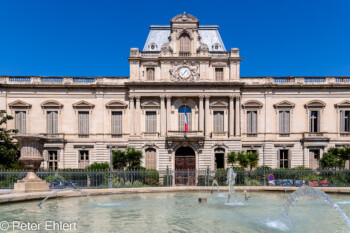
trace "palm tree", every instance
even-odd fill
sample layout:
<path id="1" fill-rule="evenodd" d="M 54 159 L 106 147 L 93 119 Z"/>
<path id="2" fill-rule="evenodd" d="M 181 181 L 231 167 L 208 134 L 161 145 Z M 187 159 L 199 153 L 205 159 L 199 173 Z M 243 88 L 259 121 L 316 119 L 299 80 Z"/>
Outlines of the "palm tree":
<path id="1" fill-rule="evenodd" d="M 259 155 L 257 152 L 248 152 L 247 155 L 248 162 L 250 169 L 251 170 L 257 166 L 258 165 Z"/>
<path id="2" fill-rule="evenodd" d="M 237 161 L 237 156 L 236 152 L 232 151 L 231 152 L 227 154 L 227 163 L 231 165 L 232 168 L 233 166 Z"/>

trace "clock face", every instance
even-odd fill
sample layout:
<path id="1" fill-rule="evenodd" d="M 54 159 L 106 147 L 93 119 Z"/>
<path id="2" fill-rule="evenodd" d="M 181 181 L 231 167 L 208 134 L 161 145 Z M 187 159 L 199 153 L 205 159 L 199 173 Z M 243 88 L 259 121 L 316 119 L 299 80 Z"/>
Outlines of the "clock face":
<path id="1" fill-rule="evenodd" d="M 191 74 L 191 72 L 189 68 L 187 67 L 182 67 L 181 69 L 180 67 L 179 73 L 180 77 L 185 78 L 189 78 Z"/>

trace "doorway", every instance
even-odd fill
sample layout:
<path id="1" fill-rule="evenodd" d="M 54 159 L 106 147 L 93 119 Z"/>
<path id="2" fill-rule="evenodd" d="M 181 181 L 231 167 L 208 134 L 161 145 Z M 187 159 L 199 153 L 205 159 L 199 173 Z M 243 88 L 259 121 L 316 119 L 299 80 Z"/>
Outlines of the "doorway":
<path id="1" fill-rule="evenodd" d="M 215 154 L 215 169 L 221 169 L 225 168 L 225 150 L 221 148 L 217 148 L 217 150 L 216 148 L 214 152 Z"/>
<path id="2" fill-rule="evenodd" d="M 195 185 L 196 176 L 195 171 L 196 168 L 195 153 L 192 148 L 188 147 L 181 147 L 176 151 L 175 156 L 175 184 L 178 185 Z"/>

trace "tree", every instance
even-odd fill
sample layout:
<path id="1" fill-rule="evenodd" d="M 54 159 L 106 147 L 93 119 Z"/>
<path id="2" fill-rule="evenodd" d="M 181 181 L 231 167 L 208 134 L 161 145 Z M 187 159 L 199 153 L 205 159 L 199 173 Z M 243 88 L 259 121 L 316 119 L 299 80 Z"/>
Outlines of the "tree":
<path id="1" fill-rule="evenodd" d="M 127 147 L 127 149 L 126 153 L 128 169 L 134 169 L 132 170 L 139 169 L 141 165 L 142 154 L 142 151 L 138 150 L 137 150 L 133 147 Z"/>
<path id="2" fill-rule="evenodd" d="M 237 156 L 236 152 L 232 151 L 231 152 L 227 154 L 227 163 L 231 165 L 233 168 L 233 166 L 237 161 Z"/>
<path id="3" fill-rule="evenodd" d="M 322 169 L 343 169 L 345 166 L 345 160 L 347 157 L 348 149 L 342 148 L 332 147 L 330 148 L 329 148 L 327 152 L 325 152 L 320 160 L 320 164 Z"/>
<path id="4" fill-rule="evenodd" d="M 249 164 L 249 161 L 245 151 L 240 151 L 239 153 L 238 151 L 237 159 L 239 163 L 242 168 L 247 168 Z"/>
<path id="5" fill-rule="evenodd" d="M 15 130 L 7 130 L 5 126 L 8 120 L 12 120 L 14 118 L 13 117 L 7 114 L 5 110 L 0 110 L 0 167 L 7 168 L 14 168 L 19 167 L 19 163 L 18 160 L 20 156 L 19 150 L 17 144 L 13 143 L 13 138 L 9 135 L 12 133 L 16 133 L 19 131 Z"/>
<path id="6" fill-rule="evenodd" d="M 256 152 L 248 152 L 246 155 L 248 160 L 248 164 L 250 168 L 251 171 L 253 167 L 254 169 L 258 164 L 259 158 L 259 154 Z"/>
<path id="7" fill-rule="evenodd" d="M 141 167 L 142 151 L 138 150 L 137 150 L 133 147 L 127 147 L 126 151 L 119 150 L 113 151 L 112 161 L 114 170 L 115 169 L 122 170 L 126 168 L 130 170 L 139 170 Z"/>
<path id="8" fill-rule="evenodd" d="M 127 159 L 125 151 L 119 150 L 115 150 L 117 151 L 113 151 L 112 160 L 113 168 L 116 169 L 120 170 L 124 169 L 127 165 Z"/>

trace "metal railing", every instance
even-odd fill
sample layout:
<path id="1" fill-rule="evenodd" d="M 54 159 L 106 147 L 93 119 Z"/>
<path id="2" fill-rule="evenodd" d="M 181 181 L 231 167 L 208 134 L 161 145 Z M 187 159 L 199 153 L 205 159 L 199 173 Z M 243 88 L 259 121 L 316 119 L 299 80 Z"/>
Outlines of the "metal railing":
<path id="1" fill-rule="evenodd" d="M 154 170 L 134 171 L 112 171 L 112 188 L 142 187 L 163 186 L 211 186 L 214 178 L 220 186 L 226 186 L 227 170 L 211 170 L 207 169 L 197 170 L 175 170 L 168 169 L 159 171 Z M 261 186 L 265 185 L 274 186 L 300 186 L 304 183 L 308 185 L 322 187 L 326 186 L 331 187 L 350 187 L 350 170 L 307 170 L 282 169 L 278 170 L 273 170 L 235 171 L 237 174 L 235 186 Z M 52 189 L 57 189 L 62 188 L 68 184 L 73 183 L 82 188 L 108 188 L 109 180 L 109 170 L 66 170 L 64 171 L 38 171 L 37 174 L 40 178 L 50 183 Z M 12 189 L 17 181 L 25 177 L 27 173 L 24 171 L 10 171 L 0 170 L 0 189 Z M 274 177 L 274 181 L 269 181 L 268 177 Z"/>

